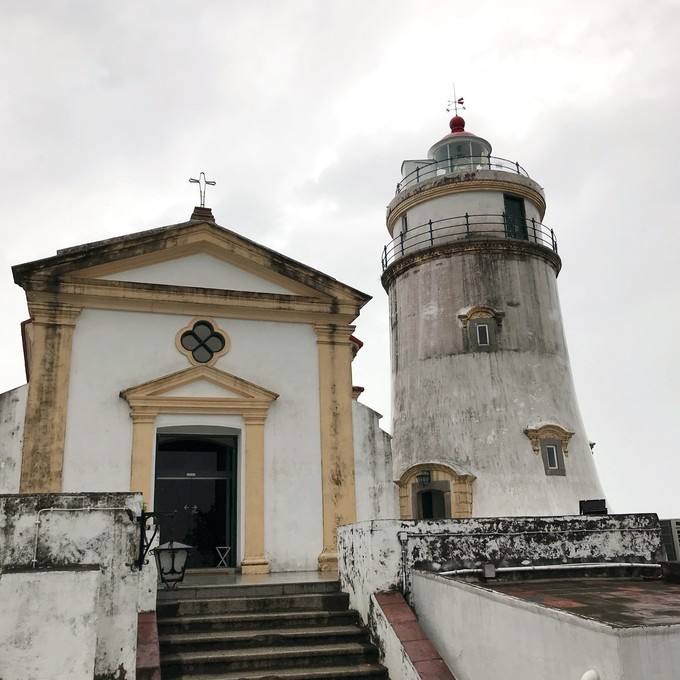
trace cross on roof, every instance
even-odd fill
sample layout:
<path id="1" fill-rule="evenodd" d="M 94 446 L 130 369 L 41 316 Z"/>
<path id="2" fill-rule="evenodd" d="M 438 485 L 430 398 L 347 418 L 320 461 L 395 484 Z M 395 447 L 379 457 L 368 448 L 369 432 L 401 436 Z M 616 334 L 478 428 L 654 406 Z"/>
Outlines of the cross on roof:
<path id="1" fill-rule="evenodd" d="M 189 183 L 196 183 L 199 185 L 200 201 L 200 207 L 205 207 L 205 194 L 207 186 L 216 186 L 216 181 L 211 180 L 207 180 L 204 172 L 200 172 L 198 179 L 194 178 L 189 178 Z"/>

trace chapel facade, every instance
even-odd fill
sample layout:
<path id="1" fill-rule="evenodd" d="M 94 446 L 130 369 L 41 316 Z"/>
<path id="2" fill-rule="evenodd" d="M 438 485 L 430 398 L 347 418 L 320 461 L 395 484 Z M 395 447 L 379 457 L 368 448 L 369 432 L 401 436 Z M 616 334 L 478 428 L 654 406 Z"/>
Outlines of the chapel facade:
<path id="1" fill-rule="evenodd" d="M 188 222 L 59 251 L 56 256 L 14 267 L 15 280 L 25 291 L 31 319 L 23 327 L 28 383 L 25 398 L 20 465 L 16 465 L 12 491 L 23 493 L 141 491 L 148 510 L 168 514 L 160 540 L 172 537 L 195 546 L 192 567 L 216 567 L 216 545 L 228 551 L 227 564 L 246 573 L 336 568 L 335 527 L 357 519 L 352 414 L 353 322 L 370 296 L 216 225 L 210 209 L 196 208 Z"/>

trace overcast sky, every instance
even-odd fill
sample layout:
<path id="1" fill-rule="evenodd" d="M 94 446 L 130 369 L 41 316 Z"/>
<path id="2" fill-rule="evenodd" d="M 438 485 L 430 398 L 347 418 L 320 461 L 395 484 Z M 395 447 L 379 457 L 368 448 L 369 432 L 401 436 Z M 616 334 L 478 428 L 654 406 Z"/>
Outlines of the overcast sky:
<path id="1" fill-rule="evenodd" d="M 207 196 L 218 223 L 328 273 L 374 296 L 358 321 L 357 335 L 367 343 L 355 362 L 355 383 L 367 387 L 363 401 L 385 415 L 382 426 L 390 430 L 389 352 L 386 296 L 380 285 L 380 250 L 388 238 L 384 219 L 403 158 L 419 158 L 448 130 L 445 107 L 453 79 L 466 100 L 468 128 L 491 141 L 496 155 L 518 160 L 545 189 L 548 207 L 545 222 L 556 230 L 564 265 L 558 284 L 580 406 L 612 511 L 653 511 L 680 518 L 679 371 L 680 133 L 680 2 L 659 0 L 467 2 L 394 0 L 259 2 L 140 0 L 39 2 L 0 0 L 0 125 L 2 237 L 0 256 L 0 392 L 24 382 L 19 324 L 27 315 L 23 291 L 12 283 L 10 265 L 54 254 L 55 249 L 188 219 L 198 192 L 186 179 L 204 169 L 218 184 Z"/>

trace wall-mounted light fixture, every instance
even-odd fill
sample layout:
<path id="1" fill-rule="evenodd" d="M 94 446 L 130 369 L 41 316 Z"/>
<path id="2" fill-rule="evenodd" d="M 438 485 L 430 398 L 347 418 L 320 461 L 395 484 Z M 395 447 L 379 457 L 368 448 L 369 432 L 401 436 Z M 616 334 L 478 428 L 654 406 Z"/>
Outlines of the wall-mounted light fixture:
<path id="1" fill-rule="evenodd" d="M 153 549 L 158 571 L 162 582 L 167 589 L 175 589 L 179 583 L 183 580 L 185 573 L 189 554 L 194 547 L 172 540 Z"/>
<path id="2" fill-rule="evenodd" d="M 416 474 L 416 481 L 419 486 L 428 486 L 431 482 L 431 470 L 423 470 Z"/>

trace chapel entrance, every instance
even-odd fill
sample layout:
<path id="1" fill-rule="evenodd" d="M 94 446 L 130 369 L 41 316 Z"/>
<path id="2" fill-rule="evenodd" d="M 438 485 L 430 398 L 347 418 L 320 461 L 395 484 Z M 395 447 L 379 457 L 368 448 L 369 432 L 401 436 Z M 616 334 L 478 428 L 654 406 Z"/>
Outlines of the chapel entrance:
<path id="1" fill-rule="evenodd" d="M 160 542 L 163 543 L 172 539 L 193 546 L 194 550 L 189 557 L 188 568 L 216 568 L 220 561 L 216 548 L 225 546 L 230 548 L 226 563 L 230 567 L 235 566 L 236 552 L 237 477 L 237 436 L 158 434 L 157 439 L 155 480 L 154 511 L 161 513 L 174 513 L 174 518 L 160 517 Z"/>

